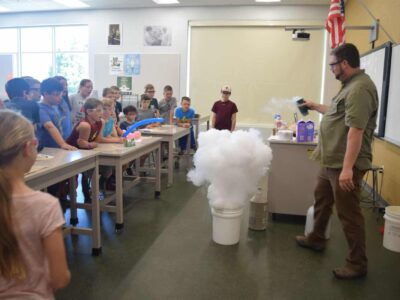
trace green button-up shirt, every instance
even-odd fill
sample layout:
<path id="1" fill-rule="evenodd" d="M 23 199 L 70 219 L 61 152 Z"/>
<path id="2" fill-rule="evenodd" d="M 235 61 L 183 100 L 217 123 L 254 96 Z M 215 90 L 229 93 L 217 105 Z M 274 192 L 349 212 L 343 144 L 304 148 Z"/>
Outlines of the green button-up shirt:
<path id="1" fill-rule="evenodd" d="M 354 166 L 360 170 L 365 170 L 371 168 L 372 158 L 372 145 L 373 134 L 376 127 L 376 123 L 378 106 L 378 97 L 375 85 L 367 74 L 360 70 L 345 81 L 337 95 L 332 99 L 332 103 L 325 113 L 320 124 L 320 132 L 318 145 L 314 154 L 314 158 L 320 161 L 321 165 L 325 167 L 336 168 L 342 168 L 347 144 L 347 135 L 350 127 L 364 129 L 361 148 Z"/>

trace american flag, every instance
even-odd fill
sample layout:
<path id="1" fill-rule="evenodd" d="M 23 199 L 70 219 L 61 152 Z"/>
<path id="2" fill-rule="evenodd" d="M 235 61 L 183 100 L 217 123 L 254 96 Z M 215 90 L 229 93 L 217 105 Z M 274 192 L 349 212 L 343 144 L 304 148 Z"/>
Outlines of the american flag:
<path id="1" fill-rule="evenodd" d="M 331 0 L 330 8 L 328 16 L 326 22 L 326 27 L 331 37 L 329 38 L 331 47 L 333 49 L 345 42 L 345 23 L 344 4 L 344 0 Z"/>

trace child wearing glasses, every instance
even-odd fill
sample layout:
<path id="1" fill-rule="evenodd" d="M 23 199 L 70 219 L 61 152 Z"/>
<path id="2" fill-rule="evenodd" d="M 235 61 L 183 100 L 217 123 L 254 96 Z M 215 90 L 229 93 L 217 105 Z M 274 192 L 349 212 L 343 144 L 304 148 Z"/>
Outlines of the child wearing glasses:
<path id="1" fill-rule="evenodd" d="M 71 277 L 67 262 L 62 231 L 62 227 L 65 221 L 57 200 L 48 194 L 33 190 L 24 183 L 24 175 L 30 170 L 36 159 L 38 142 L 35 137 L 33 128 L 28 120 L 17 113 L 3 109 L 0 113 L 0 172 L 0 222 L 1 230 L 0 249 L 0 299 L 54 299 L 54 292 L 68 285 Z"/>
<path id="2" fill-rule="evenodd" d="M 85 118 L 76 124 L 71 134 L 67 140 L 68 143 L 80 149 L 92 149 L 97 147 L 99 143 L 103 143 L 122 142 L 122 139 L 118 138 L 107 138 L 103 137 L 103 133 L 104 121 L 102 120 L 103 112 L 103 104 L 100 100 L 93 98 L 88 98 L 83 105 L 83 110 L 85 114 Z M 86 204 L 91 202 L 90 188 L 91 172 L 86 172 L 82 174 L 82 189 Z M 111 169 L 101 170 L 99 171 L 103 174 L 104 181 L 111 176 Z"/>
<path id="3" fill-rule="evenodd" d="M 41 98 L 40 87 L 40 81 L 30 76 L 25 76 L 20 78 L 24 79 L 29 85 L 30 89 L 28 95 L 28 100 L 38 102 L 40 102 Z"/>
<path id="4" fill-rule="evenodd" d="M 157 99 L 154 97 L 155 93 L 155 89 L 153 85 L 151 84 L 147 84 L 145 87 L 145 89 L 144 94 L 145 94 L 149 97 L 151 101 L 149 106 L 150 108 L 158 111 L 159 108 Z"/>
<path id="5" fill-rule="evenodd" d="M 221 99 L 215 102 L 212 108 L 213 115 L 212 116 L 212 128 L 220 130 L 225 130 L 234 131 L 236 126 L 236 115 L 238 111 L 236 104 L 232 101 L 229 98 L 231 94 L 231 87 L 226 85 L 221 88 Z"/>
<path id="6" fill-rule="evenodd" d="M 123 142 L 122 138 L 116 137 L 103 137 L 103 128 L 105 123 L 102 119 L 103 115 L 103 103 L 99 100 L 94 98 L 90 98 L 85 101 L 83 108 L 86 117 L 77 124 L 76 124 L 71 134 L 67 140 L 68 143 L 80 149 L 92 149 L 97 147 L 98 143 L 116 143 Z"/>

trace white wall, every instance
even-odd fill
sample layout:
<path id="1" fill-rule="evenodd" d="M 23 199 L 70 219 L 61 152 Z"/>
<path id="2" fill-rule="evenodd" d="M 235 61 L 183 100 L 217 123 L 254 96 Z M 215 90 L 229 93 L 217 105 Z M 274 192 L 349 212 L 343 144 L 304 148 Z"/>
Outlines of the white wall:
<path id="1" fill-rule="evenodd" d="M 188 21 L 199 20 L 216 20 L 220 21 L 231 20 L 265 20 L 269 21 L 284 20 L 323 20 L 327 17 L 328 6 L 273 6 L 257 7 L 238 6 L 234 7 L 200 7 L 135 9 L 53 12 L 10 14 L 0 14 L 0 27 L 31 26 L 44 25 L 89 24 L 89 55 L 90 59 L 89 74 L 93 78 L 94 53 L 117 53 L 121 52 L 140 53 L 181 53 L 180 94 L 184 95 L 186 90 L 187 50 Z M 172 47 L 143 47 L 143 29 L 144 25 L 164 25 L 172 27 Z M 106 41 L 106 31 L 108 23 L 121 23 L 123 27 L 123 45 L 119 47 L 108 47 Z"/>

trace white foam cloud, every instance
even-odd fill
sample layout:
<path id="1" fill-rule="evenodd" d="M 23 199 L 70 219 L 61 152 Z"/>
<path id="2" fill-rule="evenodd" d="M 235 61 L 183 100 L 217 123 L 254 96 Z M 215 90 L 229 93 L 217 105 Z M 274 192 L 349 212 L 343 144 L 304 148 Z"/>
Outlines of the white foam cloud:
<path id="1" fill-rule="evenodd" d="M 239 130 L 232 133 L 226 130 L 221 131 L 213 129 L 200 133 L 198 141 L 199 147 L 194 157 L 194 162 L 195 168 L 188 173 L 188 179 L 198 186 L 209 184 L 208 189 L 208 197 L 211 206 L 218 208 L 232 209 L 236 209 L 244 206 L 250 194 L 256 191 L 258 182 L 262 176 L 266 174 L 272 159 L 272 153 L 270 148 L 263 141 L 259 132 L 253 129 L 247 131 Z"/>

